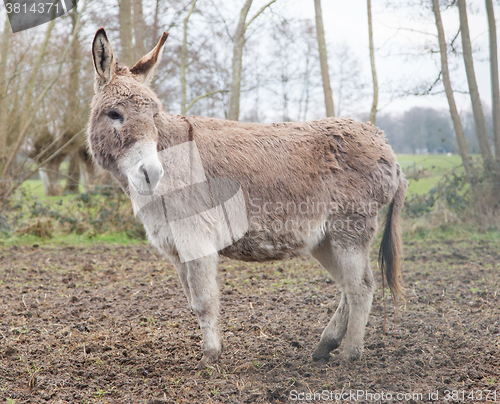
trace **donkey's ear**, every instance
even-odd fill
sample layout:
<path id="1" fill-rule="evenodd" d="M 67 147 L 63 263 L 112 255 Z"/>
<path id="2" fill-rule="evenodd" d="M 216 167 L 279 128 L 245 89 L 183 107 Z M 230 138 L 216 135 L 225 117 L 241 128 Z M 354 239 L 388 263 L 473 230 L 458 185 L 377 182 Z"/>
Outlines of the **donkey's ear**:
<path id="1" fill-rule="evenodd" d="M 165 43 L 169 34 L 165 31 L 154 49 L 146 55 L 141 58 L 130 70 L 137 80 L 146 84 L 149 84 L 154 75 L 155 70 L 161 59 L 162 54 Z"/>
<path id="2" fill-rule="evenodd" d="M 98 87 L 101 88 L 108 84 L 111 80 L 114 70 L 115 62 L 112 49 L 104 28 L 100 28 L 96 33 L 93 41 L 92 50 L 94 65 L 95 68 Z"/>

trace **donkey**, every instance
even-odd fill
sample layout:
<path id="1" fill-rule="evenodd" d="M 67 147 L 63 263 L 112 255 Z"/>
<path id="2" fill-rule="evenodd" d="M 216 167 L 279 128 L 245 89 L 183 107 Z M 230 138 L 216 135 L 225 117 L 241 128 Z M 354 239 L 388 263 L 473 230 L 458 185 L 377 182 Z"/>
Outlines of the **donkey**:
<path id="1" fill-rule="evenodd" d="M 88 145 L 95 162 L 110 173 L 131 199 L 135 213 L 144 226 L 149 240 L 177 269 L 188 303 L 197 317 L 203 337 L 201 366 L 213 364 L 220 359 L 222 346 L 218 323 L 219 309 L 219 292 L 216 279 L 218 254 L 240 260 L 260 262 L 288 258 L 310 252 L 334 278 L 341 290 L 340 303 L 312 355 L 314 361 L 325 363 L 343 340 L 342 353 L 347 360 L 356 360 L 362 355 L 365 329 L 372 302 L 375 284 L 370 266 L 369 250 L 377 225 L 377 215 L 382 205 L 389 205 L 379 255 L 380 267 L 393 295 L 403 298 L 400 280 L 400 258 L 401 254 L 400 215 L 406 194 L 407 182 L 382 131 L 368 123 L 358 123 L 351 119 L 329 118 L 308 122 L 291 122 L 268 124 L 248 123 L 195 116 L 185 117 L 165 113 L 161 102 L 149 85 L 160 59 L 168 34 L 164 33 L 156 47 L 130 69 L 117 63 L 105 31 L 102 27 L 95 34 L 92 49 L 95 72 L 95 89 L 88 131 Z M 232 185 L 213 190 L 217 183 L 212 179 L 230 179 Z M 220 208 L 225 201 L 230 201 L 239 209 Z M 230 243 L 220 241 L 230 233 Z M 226 220 L 225 231 L 222 225 L 221 217 Z"/>

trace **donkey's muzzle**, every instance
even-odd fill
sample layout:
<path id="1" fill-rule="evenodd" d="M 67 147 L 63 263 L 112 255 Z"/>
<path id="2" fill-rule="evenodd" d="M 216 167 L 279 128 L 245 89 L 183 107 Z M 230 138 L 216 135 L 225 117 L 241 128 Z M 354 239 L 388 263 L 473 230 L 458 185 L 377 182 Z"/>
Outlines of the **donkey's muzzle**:
<path id="1" fill-rule="evenodd" d="M 134 187 L 135 187 L 139 194 L 144 195 L 152 195 L 157 187 L 164 174 L 164 170 L 156 155 L 144 159 L 139 162 L 134 171 L 133 178 L 130 178 Z"/>

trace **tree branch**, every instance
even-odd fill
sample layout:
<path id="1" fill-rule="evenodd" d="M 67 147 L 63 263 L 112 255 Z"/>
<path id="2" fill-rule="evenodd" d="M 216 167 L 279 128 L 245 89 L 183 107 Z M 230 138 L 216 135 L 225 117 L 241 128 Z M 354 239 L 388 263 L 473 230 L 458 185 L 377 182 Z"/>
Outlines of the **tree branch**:
<path id="1" fill-rule="evenodd" d="M 457 53 L 457 51 L 454 46 L 454 43 L 455 41 L 458 37 L 460 33 L 460 27 L 459 27 L 457 32 L 455 36 L 451 42 L 450 41 L 450 46 L 453 52 L 453 53 Z"/>
<path id="2" fill-rule="evenodd" d="M 230 91 L 228 90 L 218 90 L 214 91 L 211 91 L 197 97 L 190 101 L 186 108 L 186 113 L 195 103 L 204 98 L 209 97 L 218 93 L 227 93 Z"/>
<path id="3" fill-rule="evenodd" d="M 386 24 L 383 23 L 379 21 L 378 23 L 388 28 L 395 29 L 396 31 L 396 33 L 402 30 L 405 31 L 413 32 L 421 34 L 430 36 L 437 37 L 437 34 L 430 33 L 425 31 L 422 31 L 414 29 L 402 27 L 396 27 Z"/>
<path id="4" fill-rule="evenodd" d="M 440 71 L 437 78 L 436 79 L 429 87 L 428 89 L 423 91 L 424 92 L 418 92 L 411 95 L 422 96 L 431 94 L 431 92 L 436 84 L 440 81 L 442 73 L 442 71 Z"/>
<path id="5" fill-rule="evenodd" d="M 212 4 L 216 10 L 220 17 L 223 23 L 227 34 L 231 41 L 234 41 L 234 39 L 230 32 L 227 24 L 224 18 L 216 5 L 213 0 L 211 0 Z"/>
<path id="6" fill-rule="evenodd" d="M 245 31 L 249 26 L 258 16 L 264 12 L 266 8 L 267 8 L 275 2 L 277 1 L 275 0 L 271 0 L 268 4 L 265 5 L 246 23 L 245 27 Z"/>

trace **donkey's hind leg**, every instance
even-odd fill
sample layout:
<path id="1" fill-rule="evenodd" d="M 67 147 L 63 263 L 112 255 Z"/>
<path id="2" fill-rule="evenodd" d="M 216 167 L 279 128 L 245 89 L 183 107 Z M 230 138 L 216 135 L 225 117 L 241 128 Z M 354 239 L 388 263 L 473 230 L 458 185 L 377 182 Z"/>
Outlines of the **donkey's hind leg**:
<path id="1" fill-rule="evenodd" d="M 330 357 L 330 352 L 339 347 L 341 342 L 345 335 L 347 330 L 349 309 L 344 292 L 342 295 L 341 300 L 334 315 L 322 333 L 320 341 L 314 351 L 312 357 L 315 362 L 326 363 Z"/>
<path id="2" fill-rule="evenodd" d="M 344 249 L 332 246 L 330 242 L 326 241 L 311 253 L 330 272 L 339 285 L 342 292 L 342 297 L 336 312 L 322 334 L 320 341 L 313 354 L 313 360 L 320 361 L 327 361 L 330 357 L 329 352 L 338 347 L 345 336 L 343 351 L 345 357 L 349 360 L 359 359 L 363 351 L 363 344 L 365 329 L 373 298 L 374 282 L 369 263 L 369 249 L 363 247 Z"/>
<path id="3" fill-rule="evenodd" d="M 344 291 L 342 289 L 342 294 L 340 302 L 337 309 L 329 323 L 325 328 L 321 336 L 321 338 L 314 352 L 312 357 L 314 361 L 324 363 L 329 360 L 331 351 L 339 347 L 347 331 L 349 311 L 349 307 L 347 301 Z M 333 247 L 328 239 L 323 244 L 312 251 L 312 255 L 322 264 L 342 288 L 342 269 L 334 254 Z"/>
<path id="4" fill-rule="evenodd" d="M 374 286 L 374 281 L 369 262 L 369 246 L 360 246 L 354 249 L 347 249 L 339 251 L 338 256 L 339 261 L 342 262 L 343 278 L 343 289 L 345 293 L 349 310 L 347 329 L 343 347 L 343 353 L 345 358 L 352 361 L 360 358 L 363 352 L 363 346 L 365 330 L 373 299 Z"/>

